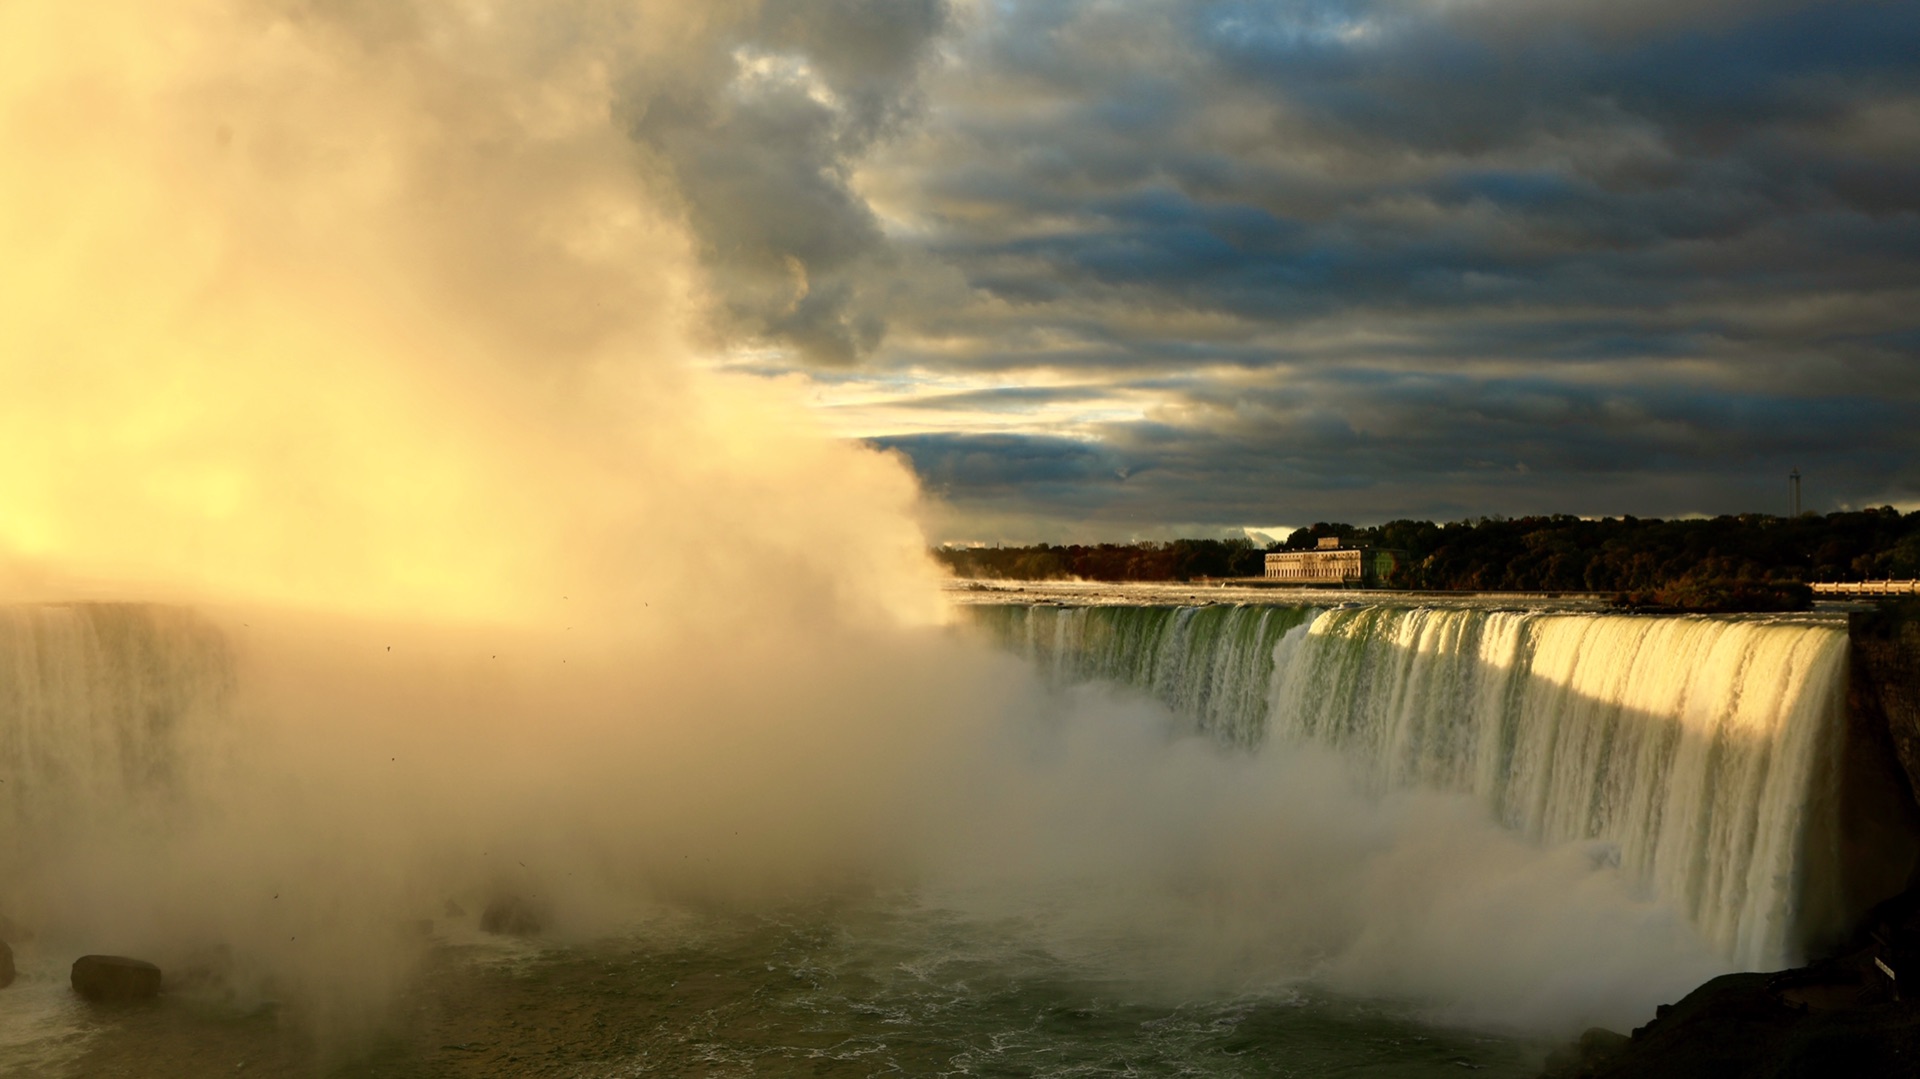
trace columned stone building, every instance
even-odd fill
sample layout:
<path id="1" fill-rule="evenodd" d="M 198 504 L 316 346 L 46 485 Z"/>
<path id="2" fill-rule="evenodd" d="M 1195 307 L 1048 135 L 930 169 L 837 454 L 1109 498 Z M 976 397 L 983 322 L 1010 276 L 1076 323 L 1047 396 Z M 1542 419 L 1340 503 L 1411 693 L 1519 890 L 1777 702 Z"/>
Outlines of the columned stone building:
<path id="1" fill-rule="evenodd" d="M 1375 587 L 1397 562 L 1395 552 L 1363 547 L 1343 547 L 1339 538 L 1320 538 L 1318 548 L 1311 550 L 1272 552 L 1265 555 L 1265 579 L 1315 585 L 1342 585 L 1356 587 Z"/>

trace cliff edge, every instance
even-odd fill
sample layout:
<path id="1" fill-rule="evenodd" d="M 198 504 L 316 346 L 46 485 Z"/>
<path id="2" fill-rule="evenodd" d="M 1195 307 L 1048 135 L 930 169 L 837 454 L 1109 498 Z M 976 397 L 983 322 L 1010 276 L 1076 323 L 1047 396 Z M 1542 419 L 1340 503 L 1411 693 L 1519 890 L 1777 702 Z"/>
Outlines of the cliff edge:
<path id="1" fill-rule="evenodd" d="M 1907 600 L 1882 604 L 1874 610 L 1854 613 L 1849 620 L 1851 672 L 1849 690 L 1849 708 L 1854 718 L 1886 731 L 1911 793 L 1920 791 L 1920 600 Z"/>

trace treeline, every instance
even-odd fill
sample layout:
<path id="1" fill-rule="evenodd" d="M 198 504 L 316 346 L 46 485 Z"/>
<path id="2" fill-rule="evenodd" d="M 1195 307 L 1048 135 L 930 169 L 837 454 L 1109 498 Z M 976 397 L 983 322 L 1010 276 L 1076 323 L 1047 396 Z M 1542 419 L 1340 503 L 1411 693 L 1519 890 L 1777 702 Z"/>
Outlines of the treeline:
<path id="1" fill-rule="evenodd" d="M 940 547 L 933 553 L 959 577 L 1034 580 L 1082 579 L 1104 581 L 1185 581 L 1210 578 L 1255 577 L 1263 575 L 1265 550 L 1280 549 L 1277 545 L 1263 548 L 1246 539 L 1182 539 L 1159 543 L 1008 547 Z"/>
<path id="2" fill-rule="evenodd" d="M 1404 553 L 1385 585 L 1397 588 L 1496 591 L 1582 591 L 1611 593 L 1679 606 L 1695 606 L 1689 595 L 1746 591 L 1761 595 L 1778 593 L 1776 586 L 1817 582 L 1920 578 L 1920 511 L 1906 514 L 1887 508 L 1787 518 L 1756 514 L 1680 520 L 1571 517 L 1486 518 L 1442 524 L 1404 519 L 1367 527 L 1322 522 L 1292 533 L 1284 543 L 1260 547 L 1247 540 L 1179 540 L 1161 543 L 1010 547 L 941 547 L 934 552 L 957 576 L 1038 580 L 1076 578 L 1106 581 L 1186 580 L 1262 576 L 1266 550 L 1313 548 L 1323 536 Z"/>

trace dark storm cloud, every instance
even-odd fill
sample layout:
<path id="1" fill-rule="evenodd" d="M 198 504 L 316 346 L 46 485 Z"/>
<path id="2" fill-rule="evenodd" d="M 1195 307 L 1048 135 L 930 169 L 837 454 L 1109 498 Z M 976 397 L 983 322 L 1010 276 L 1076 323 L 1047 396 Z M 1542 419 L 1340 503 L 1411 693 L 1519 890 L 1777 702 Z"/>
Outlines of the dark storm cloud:
<path id="1" fill-rule="evenodd" d="M 1134 522 L 1152 520 L 1261 522 L 1557 512 L 1674 515 L 1701 511 L 1701 490 L 1724 486 L 1746 508 L 1780 512 L 1781 479 L 1790 463 L 1816 461 L 1821 505 L 1834 506 L 1834 492 L 1850 485 L 1869 488 L 1903 472 L 1909 482 L 1920 481 L 1920 437 L 1903 405 L 1868 398 L 1819 400 L 1693 391 L 1623 392 L 1532 378 L 1491 382 L 1390 372 L 1344 370 L 1306 384 L 1225 392 L 1199 382 L 1160 418 L 1107 428 L 1096 441 L 945 435 L 876 440 L 906 452 L 942 495 L 966 509 L 1055 520 L 1111 522 L 1119 536 Z"/>
<path id="2" fill-rule="evenodd" d="M 1421 3 L 1378 0 L 985 0 L 969 5 L 792 4 L 768 9 L 754 26 L 753 54 L 804 57 L 833 104 L 792 78 L 742 79 L 737 55 L 693 104 L 654 100 L 635 130 L 675 162 L 735 329 L 836 362 L 863 355 L 871 369 L 1016 379 L 1026 369 L 1091 390 L 1161 394 L 1146 421 L 1077 423 L 1070 439 L 920 435 L 899 444 L 934 486 L 984 505 L 1024 499 L 1035 515 L 1129 505 L 1128 518 L 1274 521 L 1279 494 L 1349 519 L 1418 512 L 1706 512 L 1752 508 L 1793 464 L 1824 477 L 1833 502 L 1920 499 L 1920 126 L 1920 4 L 1730 0 Z M 1011 407 L 999 390 L 918 404 L 921 413 Z"/>
<path id="3" fill-rule="evenodd" d="M 731 34 L 717 36 L 693 77 L 658 86 L 637 79 L 626 100 L 633 134 L 665 164 L 697 235 L 716 293 L 721 332 L 793 346 L 814 362 L 845 363 L 871 349 L 885 332 L 886 318 L 868 299 L 863 281 L 888 259 L 873 213 L 848 187 L 848 174 L 862 154 L 915 107 L 915 78 L 947 16 L 945 0 L 770 0 Z"/>
<path id="4" fill-rule="evenodd" d="M 1058 437 L 935 433 L 884 437 L 868 440 L 874 447 L 904 453 L 927 484 L 938 494 L 961 500 L 997 499 L 1046 503 L 1063 495 L 1075 498 L 1089 485 L 1107 486 L 1125 482 L 1144 466 L 1123 453 L 1102 445 Z"/>
<path id="5" fill-rule="evenodd" d="M 1043 134 L 1022 123 L 952 132 L 994 152 L 931 182 L 936 197 L 993 207 L 1007 221 L 1056 216 L 1070 223 L 1027 236 L 962 232 L 949 252 L 982 261 L 996 255 L 1042 282 L 1066 279 L 1097 289 L 1155 288 L 1174 300 L 1259 319 L 1387 304 L 1456 307 L 1495 303 L 1645 307 L 1674 300 L 1676 285 L 1804 288 L 1823 279 L 1850 286 L 1851 258 L 1815 268 L 1806 257 L 1832 253 L 1837 232 L 1865 222 L 1902 232 L 1895 259 L 1910 268 L 1914 247 L 1914 150 L 1920 11 L 1910 4 L 1820 5 L 1723 25 L 1690 23 L 1639 38 L 1582 39 L 1576 25 L 1488 37 L 1488 27 L 1399 5 L 1239 3 L 1086 8 L 1072 23 L 1050 8 L 1051 34 L 1030 28 L 982 59 L 1036 85 L 1035 96 L 1069 102 L 1066 117 Z M 1111 37 L 1171 35 L 1143 57 L 1090 55 Z M 1222 105 L 1261 113 L 1255 130 L 1207 137 Z M 1152 62 L 1180 77 L 1144 78 L 1135 63 Z M 1875 121 L 1870 110 L 1889 102 L 1909 111 Z M 1038 57 L 1032 39 L 1051 40 L 1053 52 Z"/>

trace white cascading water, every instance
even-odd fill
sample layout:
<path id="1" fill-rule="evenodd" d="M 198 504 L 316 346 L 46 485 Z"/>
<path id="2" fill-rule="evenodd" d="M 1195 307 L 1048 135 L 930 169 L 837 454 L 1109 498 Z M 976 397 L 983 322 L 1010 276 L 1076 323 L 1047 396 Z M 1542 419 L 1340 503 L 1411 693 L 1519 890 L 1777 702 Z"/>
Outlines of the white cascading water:
<path id="1" fill-rule="evenodd" d="M 1509 826 L 1544 843 L 1600 840 L 1624 872 L 1688 914 L 1703 936 L 1737 964 L 1763 969 L 1795 959 L 1806 834 L 1843 709 L 1847 635 L 1839 626 L 1769 619 L 1608 615 L 1459 608 L 1358 607 L 1321 611 L 1261 606 L 1172 607 L 976 607 L 974 619 L 1062 680 L 1102 679 L 1145 689 L 1225 745 L 1252 746 L 1266 739 L 1307 741 L 1340 749 L 1378 789 L 1417 786 L 1473 793 Z"/>
<path id="2" fill-rule="evenodd" d="M 1457 608 L 1356 607 L 1330 610 L 1222 605 L 1203 607 L 976 607 L 974 619 L 1060 680 L 1103 679 L 1147 690 L 1224 745 L 1248 749 L 1268 740 L 1312 742 L 1341 749 L 1379 789 L 1415 786 L 1471 792 L 1507 825 L 1544 843 L 1601 841 L 1623 871 L 1687 913 L 1702 934 L 1737 964 L 1761 968 L 1794 958 L 1809 820 L 1842 706 L 1847 634 L 1833 625 L 1760 619 L 1627 616 Z M 84 824 L 164 801 L 181 762 L 181 733 L 224 706 L 234 675 L 221 632 L 188 611 L 137 605 L 0 606 L 0 853 L 20 857 Z"/>
<path id="3" fill-rule="evenodd" d="M 1311 610 L 1269 606 L 1143 607 L 1040 607 L 984 605 L 970 608 L 972 618 L 1000 641 L 1038 663 L 1055 682 L 1102 680 L 1145 689 L 1222 742 L 1251 748 L 1264 737 L 1274 649 L 1286 633 L 1311 621 Z"/>
<path id="4" fill-rule="evenodd" d="M 21 856 L 36 844 L 55 843 L 74 829 L 170 794 L 181 766 L 181 732 L 222 708 L 234 681 L 226 640 L 218 630 L 189 611 L 150 605 L 91 603 L 87 604 L 0 606 L 0 799 L 0 853 Z"/>

